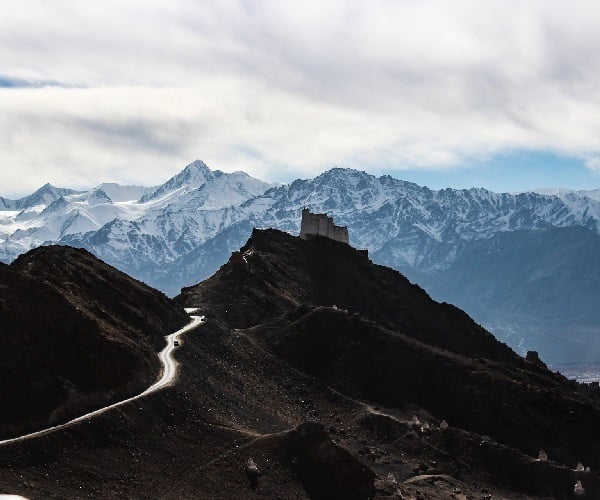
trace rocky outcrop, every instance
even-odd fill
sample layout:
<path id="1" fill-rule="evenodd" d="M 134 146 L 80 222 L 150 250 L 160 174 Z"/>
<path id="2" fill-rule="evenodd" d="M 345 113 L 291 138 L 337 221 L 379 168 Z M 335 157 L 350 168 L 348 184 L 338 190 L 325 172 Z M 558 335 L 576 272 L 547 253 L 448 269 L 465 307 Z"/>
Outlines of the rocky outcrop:
<path id="1" fill-rule="evenodd" d="M 343 498 L 350 500 L 360 500 L 375 497 L 375 483 L 376 474 L 353 456 L 345 449 L 335 443 L 322 424 L 314 422 L 305 422 L 289 433 L 285 447 L 292 470 L 298 476 L 310 498 L 319 499 Z"/>

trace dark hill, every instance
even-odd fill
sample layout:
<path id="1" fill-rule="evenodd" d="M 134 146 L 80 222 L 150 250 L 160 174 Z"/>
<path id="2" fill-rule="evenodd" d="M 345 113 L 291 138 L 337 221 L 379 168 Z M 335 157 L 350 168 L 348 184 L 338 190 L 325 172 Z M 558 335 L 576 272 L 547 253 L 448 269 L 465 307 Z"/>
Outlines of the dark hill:
<path id="1" fill-rule="evenodd" d="M 573 386 L 562 377 L 525 361 L 515 365 L 495 361 L 482 357 L 474 359 L 423 343 L 403 334 L 382 327 L 375 322 L 338 309 L 319 307 L 299 310 L 286 318 L 250 329 L 250 335 L 295 367 L 324 381 L 341 392 L 355 398 L 402 410 L 414 403 L 440 419 L 446 419 L 458 427 L 493 437 L 500 442 L 522 450 L 531 455 L 542 449 L 567 463 L 583 460 L 587 463 L 594 460 L 600 435 L 597 425 L 600 412 L 573 391 Z M 577 420 L 577 425 L 573 427 L 571 419 Z"/>
<path id="2" fill-rule="evenodd" d="M 513 362 L 517 358 L 511 350 L 474 322 L 462 311 L 451 305 L 432 301 L 424 290 L 412 284 L 399 272 L 373 263 L 349 246 L 326 238 L 318 237 L 305 241 L 278 230 L 254 230 L 246 245 L 241 249 L 245 264 L 227 264 L 211 277 L 196 286 L 185 288 L 175 300 L 184 305 L 201 305 L 207 313 L 233 328 L 246 328 L 268 321 L 290 312 L 303 304 L 334 306 L 353 311 L 372 319 L 382 326 L 398 331 L 421 341 L 461 354 Z"/>
<path id="3" fill-rule="evenodd" d="M 579 459 L 595 468 L 600 467 L 596 451 L 600 440 L 598 404 L 586 395 L 588 390 L 547 369 L 533 354 L 528 361 L 517 355 L 454 306 L 436 303 L 420 288 L 411 284 L 398 272 L 374 264 L 349 246 L 318 237 L 306 241 L 275 230 L 255 230 L 239 256 L 235 256 L 214 275 L 199 285 L 184 289 L 176 299 L 183 305 L 199 307 L 224 329 L 242 332 L 276 356 L 308 375 L 352 398 L 393 409 L 403 415 L 417 407 L 439 421 L 444 418 L 468 433 L 490 436 L 499 446 L 535 457 L 539 449 L 546 449 L 553 458 L 565 464 L 575 464 Z"/>
<path id="4" fill-rule="evenodd" d="M 507 498 L 519 500 L 571 498 L 575 481 L 582 480 L 588 498 L 598 498 L 598 392 L 551 372 L 532 353 L 527 360 L 517 356 L 455 308 L 434 302 L 399 274 L 374 265 L 350 247 L 319 239 L 304 242 L 286 234 L 273 231 L 256 231 L 246 247 L 207 282 L 183 291 L 179 304 L 201 307 L 209 322 L 184 336 L 181 348 L 174 353 L 181 366 L 176 384 L 92 419 L 36 439 L 0 446 L 0 491 L 21 494 L 29 498 L 93 498 L 320 499 L 472 499 Z M 592 472 L 574 472 L 578 460 L 592 467 Z M 549 461 L 535 460 L 541 447 L 548 451 Z M 448 419 L 449 428 L 440 429 L 441 419 Z"/>
<path id="5" fill-rule="evenodd" d="M 21 256 L 9 266 L 0 266 L 0 381 L 0 399 L 3 403 L 0 438 L 16 435 L 57 423 L 133 393 L 148 386 L 157 377 L 160 366 L 156 354 L 164 345 L 164 336 L 186 323 L 187 317 L 183 311 L 162 294 L 103 263 L 86 251 L 69 247 L 51 246 L 38 248 Z"/>

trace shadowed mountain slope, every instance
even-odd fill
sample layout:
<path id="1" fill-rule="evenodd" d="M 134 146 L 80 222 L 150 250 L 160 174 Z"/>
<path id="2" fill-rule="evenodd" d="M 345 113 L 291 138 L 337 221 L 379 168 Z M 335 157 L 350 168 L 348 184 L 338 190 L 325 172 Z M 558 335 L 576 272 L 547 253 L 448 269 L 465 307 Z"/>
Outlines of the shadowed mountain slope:
<path id="1" fill-rule="evenodd" d="M 600 293 L 600 235 L 583 227 L 566 227 L 537 230 L 501 232 L 488 239 L 469 242 L 454 262 L 433 279 L 424 278 L 422 282 L 434 297 L 446 300 L 452 297 L 454 303 L 467 310 L 476 318 L 512 345 L 526 344 L 538 351 L 547 362 L 586 362 L 595 361 L 600 350 L 600 309 L 597 304 Z"/>
<path id="2" fill-rule="evenodd" d="M 596 451 L 600 438 L 596 423 L 600 417 L 599 405 L 582 393 L 586 390 L 548 369 L 533 356 L 528 361 L 517 355 L 455 307 L 435 302 L 420 288 L 411 284 L 398 272 L 374 264 L 349 246 L 318 237 L 306 241 L 275 230 L 254 230 L 251 238 L 241 250 L 242 259 L 234 258 L 204 283 L 184 289 L 176 300 L 185 305 L 200 307 L 223 327 L 243 330 L 258 343 L 298 369 L 349 396 L 403 412 L 415 405 L 439 419 L 446 418 L 459 428 L 489 436 L 506 446 L 534 456 L 539 449 L 546 449 L 556 459 L 566 464 L 581 460 L 599 467 Z"/>
<path id="3" fill-rule="evenodd" d="M 187 315 L 163 294 L 131 278 L 99 260 L 85 250 L 59 246 L 48 246 L 35 249 L 21 256 L 10 265 L 0 266 L 0 379 L 5 382 L 0 387 L 0 398 L 3 402 L 0 439 L 51 425 L 142 390 L 156 378 L 160 367 L 156 354 L 164 345 L 164 336 L 186 323 Z"/>
<path id="4" fill-rule="evenodd" d="M 566 379 L 539 366 L 522 360 L 513 364 L 494 361 L 484 357 L 473 358 L 444 350 L 416 340 L 407 335 L 384 328 L 375 322 L 339 309 L 317 307 L 298 310 L 288 317 L 253 328 L 250 333 L 255 339 L 300 370 L 318 378 L 351 397 L 402 410 L 414 403 L 440 419 L 444 418 L 457 427 L 490 436 L 502 443 L 521 450 L 534 457 L 539 449 L 545 449 L 556 459 L 569 463 L 596 461 L 596 451 L 600 438 L 597 423 L 600 413 L 597 408 L 576 392 Z"/>
<path id="5" fill-rule="evenodd" d="M 256 231 L 243 249 L 206 282 L 183 291 L 179 304 L 199 307 L 209 318 L 204 326 L 185 335 L 175 355 L 181 366 L 176 384 L 89 420 L 37 439 L 0 446 L 0 489 L 33 498 L 78 498 L 85 494 L 98 498 L 323 499 L 456 498 L 571 499 L 575 480 L 582 480 L 588 498 L 598 498 L 598 406 L 595 392 L 548 371 L 533 354 L 528 361 L 516 355 L 454 307 L 438 304 L 396 272 L 372 264 L 354 249 L 319 237 L 306 242 L 277 231 Z M 591 473 L 573 471 L 578 460 L 592 467 Z M 535 460 L 541 447 L 548 451 L 549 461 Z M 439 425 L 446 418 L 449 428 Z"/>
<path id="6" fill-rule="evenodd" d="M 196 286 L 185 288 L 175 300 L 183 305 L 202 304 L 208 314 L 217 317 L 230 327 L 244 328 L 268 321 L 291 311 L 302 304 L 333 306 L 352 310 L 376 321 L 382 326 L 405 333 L 414 338 L 454 352 L 476 357 L 480 356 L 511 362 L 518 358 L 513 352 L 474 322 L 462 311 L 451 305 L 433 302 L 423 289 L 411 283 L 397 271 L 373 263 L 349 246 L 323 237 L 316 237 L 306 241 L 276 230 L 254 230 L 250 239 L 242 249 L 244 264 L 227 264 L 208 279 Z"/>

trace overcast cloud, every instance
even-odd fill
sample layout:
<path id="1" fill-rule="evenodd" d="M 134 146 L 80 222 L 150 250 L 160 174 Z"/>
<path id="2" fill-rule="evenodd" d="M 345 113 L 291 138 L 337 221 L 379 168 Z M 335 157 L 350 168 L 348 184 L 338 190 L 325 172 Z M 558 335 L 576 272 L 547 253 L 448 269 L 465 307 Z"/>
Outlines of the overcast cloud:
<path id="1" fill-rule="evenodd" d="M 222 170 L 244 170 L 265 180 L 282 181 L 311 176 L 335 165 L 398 173 L 407 168 L 452 168 L 467 161 L 519 149 L 549 151 L 581 159 L 591 171 L 600 172 L 600 34 L 600 3 L 596 1 L 508 0 L 456 1 L 398 0 L 287 2 L 280 1 L 108 0 L 93 3 L 74 0 L 21 0 L 3 3 L 0 19 L 0 195 L 23 194 L 46 182 L 72 187 L 87 187 L 106 181 L 158 184 L 197 157 Z"/>

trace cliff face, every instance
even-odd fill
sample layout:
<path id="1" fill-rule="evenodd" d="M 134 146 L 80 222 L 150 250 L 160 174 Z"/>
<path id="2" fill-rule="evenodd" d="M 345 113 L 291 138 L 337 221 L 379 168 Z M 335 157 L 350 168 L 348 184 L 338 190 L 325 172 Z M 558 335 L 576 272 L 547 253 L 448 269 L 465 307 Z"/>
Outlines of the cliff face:
<path id="1" fill-rule="evenodd" d="M 0 385 L 0 399 L 4 402 L 0 421 L 0 438 L 17 435 L 63 421 L 145 388 L 158 376 L 159 364 L 156 354 L 164 345 L 163 336 L 185 324 L 188 317 L 164 295 L 138 282 L 95 258 L 87 251 L 68 247 L 53 246 L 37 248 L 19 257 L 11 266 L 0 266 L 0 380 L 7 382 Z"/>

